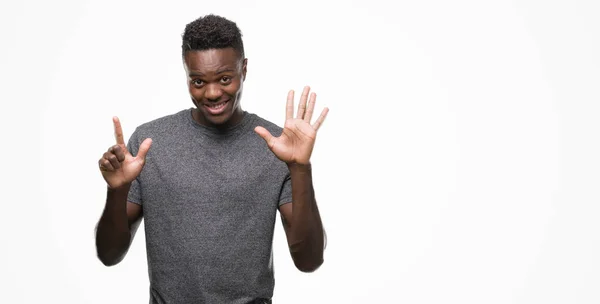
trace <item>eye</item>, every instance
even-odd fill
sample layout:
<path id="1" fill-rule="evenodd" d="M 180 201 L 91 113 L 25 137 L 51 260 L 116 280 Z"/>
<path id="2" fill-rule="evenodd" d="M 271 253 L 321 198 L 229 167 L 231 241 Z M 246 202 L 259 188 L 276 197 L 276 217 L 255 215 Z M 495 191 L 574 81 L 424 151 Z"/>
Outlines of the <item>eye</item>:
<path id="1" fill-rule="evenodd" d="M 192 82 L 193 85 L 197 87 L 201 87 L 204 83 L 202 80 L 198 79 L 193 79 Z"/>
<path id="2" fill-rule="evenodd" d="M 231 77 L 227 76 L 223 76 L 221 79 L 221 83 L 226 84 L 230 83 L 232 79 Z"/>

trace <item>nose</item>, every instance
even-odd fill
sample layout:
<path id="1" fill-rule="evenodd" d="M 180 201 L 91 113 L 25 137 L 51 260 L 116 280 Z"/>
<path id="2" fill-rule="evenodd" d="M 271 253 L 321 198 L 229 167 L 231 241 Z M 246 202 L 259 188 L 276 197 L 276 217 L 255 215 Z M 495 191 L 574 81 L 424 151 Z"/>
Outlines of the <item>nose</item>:
<path id="1" fill-rule="evenodd" d="M 205 98 L 209 100 L 214 101 L 219 100 L 219 99 L 223 94 L 223 93 L 219 84 L 209 84 L 206 88 L 205 94 Z"/>

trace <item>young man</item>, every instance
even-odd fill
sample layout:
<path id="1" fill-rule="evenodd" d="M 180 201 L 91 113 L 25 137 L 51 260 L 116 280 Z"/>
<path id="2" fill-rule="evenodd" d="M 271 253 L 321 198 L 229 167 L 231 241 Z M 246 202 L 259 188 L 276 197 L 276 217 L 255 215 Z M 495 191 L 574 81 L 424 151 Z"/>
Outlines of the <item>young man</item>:
<path id="1" fill-rule="evenodd" d="M 293 261 L 300 271 L 313 272 L 323 263 L 324 233 L 313 190 L 310 159 L 317 131 L 327 115 L 327 108 L 312 122 L 316 96 L 308 87 L 304 88 L 294 117 L 294 92 L 290 91 L 287 98 L 286 121 L 283 129 L 241 108 L 240 101 L 247 68 L 241 34 L 235 23 L 216 15 L 207 15 L 192 22 L 185 27 L 182 48 L 190 95 L 195 107 L 145 123 L 137 128 L 126 146 L 118 117 L 113 119 L 117 144 L 109 148 L 99 161 L 100 170 L 108 186 L 106 205 L 97 227 L 96 242 L 98 258 L 107 266 L 116 265 L 124 258 L 143 216 L 145 225 L 150 285 L 150 303 L 270 303 L 274 286 L 272 243 L 276 211 L 280 212 Z"/>

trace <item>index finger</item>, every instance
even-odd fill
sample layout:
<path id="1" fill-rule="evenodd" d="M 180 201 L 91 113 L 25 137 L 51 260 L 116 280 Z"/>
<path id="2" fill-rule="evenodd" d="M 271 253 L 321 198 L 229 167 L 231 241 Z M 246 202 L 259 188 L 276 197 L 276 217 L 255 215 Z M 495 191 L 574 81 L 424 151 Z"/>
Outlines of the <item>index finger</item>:
<path id="1" fill-rule="evenodd" d="M 114 129 L 116 141 L 118 145 L 125 145 L 124 140 L 123 133 L 121 125 L 119 118 L 115 116 L 114 118 L 113 116 Z"/>
<path id="2" fill-rule="evenodd" d="M 294 98 L 294 91 L 292 90 L 291 89 L 288 93 L 286 107 L 286 121 L 287 119 L 291 119 L 293 118 L 293 114 L 294 108 L 293 110 Z"/>

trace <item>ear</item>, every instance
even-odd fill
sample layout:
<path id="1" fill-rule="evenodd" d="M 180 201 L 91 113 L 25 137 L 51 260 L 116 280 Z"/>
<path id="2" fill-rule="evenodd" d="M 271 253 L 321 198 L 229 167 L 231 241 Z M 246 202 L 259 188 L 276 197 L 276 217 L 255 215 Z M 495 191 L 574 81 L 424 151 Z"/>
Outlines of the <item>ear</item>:
<path id="1" fill-rule="evenodd" d="M 244 81 L 245 81 L 247 70 L 247 59 L 246 57 L 243 61 L 242 74 L 243 72 L 242 79 Z"/>

